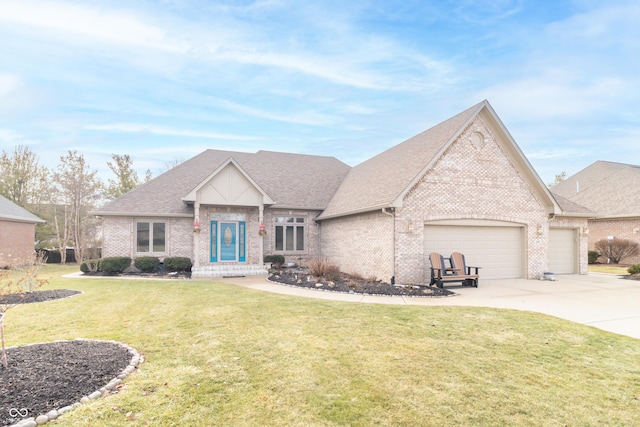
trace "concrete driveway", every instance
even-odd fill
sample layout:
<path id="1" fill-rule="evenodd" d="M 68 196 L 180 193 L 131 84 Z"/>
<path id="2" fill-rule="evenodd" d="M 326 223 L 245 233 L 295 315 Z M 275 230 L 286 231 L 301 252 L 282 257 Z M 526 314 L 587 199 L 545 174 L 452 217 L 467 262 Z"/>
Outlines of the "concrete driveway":
<path id="1" fill-rule="evenodd" d="M 305 289 L 270 283 L 262 276 L 222 279 L 225 282 L 265 291 L 311 298 L 366 303 L 379 303 L 383 304 L 472 306 L 516 309 L 544 313 L 575 322 L 596 327 L 608 331 L 640 339 L 640 281 L 623 279 L 616 275 L 592 273 L 586 275 L 564 275 L 556 276 L 557 281 L 542 281 L 518 279 L 490 280 L 481 280 L 479 289 L 454 286 L 447 287 L 459 295 L 443 298 L 421 298 L 366 296 L 355 294 L 344 294 Z"/>

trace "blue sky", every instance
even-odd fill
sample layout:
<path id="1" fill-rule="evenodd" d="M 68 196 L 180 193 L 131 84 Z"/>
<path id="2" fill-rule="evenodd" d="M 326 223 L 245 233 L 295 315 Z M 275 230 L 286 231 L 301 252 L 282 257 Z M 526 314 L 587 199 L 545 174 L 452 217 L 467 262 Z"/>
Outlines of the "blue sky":
<path id="1" fill-rule="evenodd" d="M 254 152 L 261 149 L 333 156 L 353 166 L 487 98 L 545 183 L 564 170 L 569 176 L 598 160 L 640 164 L 640 29 L 640 3 L 635 0 L 441 0 L 329 0 L 307 1 L 281 0 L 33 1 L 0 0 L 0 149 L 11 152 L 18 143 L 29 147 L 45 166 L 54 168 L 66 150 L 78 150 L 104 179 L 111 177 L 106 165 L 112 154 L 129 154 L 140 173 L 149 168 L 155 176 L 176 159 L 186 159 L 208 148 Z"/>

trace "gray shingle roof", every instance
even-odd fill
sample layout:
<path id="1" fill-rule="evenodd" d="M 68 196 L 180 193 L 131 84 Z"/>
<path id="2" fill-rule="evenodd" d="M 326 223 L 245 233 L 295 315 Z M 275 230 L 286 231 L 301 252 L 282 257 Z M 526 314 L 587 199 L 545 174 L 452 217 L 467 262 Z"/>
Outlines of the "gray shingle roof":
<path id="1" fill-rule="evenodd" d="M 570 215 L 572 214 L 582 216 L 596 216 L 595 212 L 583 206 L 573 202 L 566 198 L 552 192 L 554 197 L 565 215 Z"/>
<path id="2" fill-rule="evenodd" d="M 323 209 L 350 168 L 349 166 L 332 157 L 261 151 L 254 153 L 235 152 L 220 150 L 208 150 L 190 159 L 117 199 L 103 206 L 93 213 L 100 215 L 193 215 L 193 208 L 181 200 L 220 166 L 231 158 L 274 200 L 277 207 L 296 209 Z"/>
<path id="3" fill-rule="evenodd" d="M 12 220 L 16 221 L 32 223 L 41 223 L 45 221 L 23 208 L 6 198 L 0 195 L 0 219 Z"/>
<path id="4" fill-rule="evenodd" d="M 573 202 L 586 207 L 595 212 L 600 216 L 640 216 L 640 166 L 635 165 L 602 161 L 596 162 L 572 176 L 559 183 L 551 188 L 552 192 L 560 195 Z"/>
<path id="5" fill-rule="evenodd" d="M 420 174 L 465 124 L 477 114 L 486 104 L 485 100 L 447 120 L 419 134 L 352 168 L 326 209 L 319 218 L 326 218 L 372 210 L 379 208 L 391 206 L 396 200 Z"/>

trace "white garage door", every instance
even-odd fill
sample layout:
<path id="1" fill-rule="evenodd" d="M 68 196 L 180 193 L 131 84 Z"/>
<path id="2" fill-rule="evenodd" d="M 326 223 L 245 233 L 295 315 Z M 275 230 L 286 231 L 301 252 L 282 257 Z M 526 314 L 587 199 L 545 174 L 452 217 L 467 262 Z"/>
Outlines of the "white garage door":
<path id="1" fill-rule="evenodd" d="M 576 244 L 576 233 L 574 229 L 557 229 L 551 228 L 549 234 L 548 265 L 548 271 L 558 274 L 572 274 L 576 272 L 577 257 Z"/>
<path id="2" fill-rule="evenodd" d="M 452 252 L 459 252 L 464 253 L 467 265 L 482 267 L 480 271 L 480 279 L 518 278 L 523 277 L 523 228 L 507 226 L 474 226 L 440 225 L 425 225 L 425 253 L 426 265 L 430 266 L 428 258 L 430 252 L 437 252 L 448 258 Z M 430 275 L 430 269 L 425 269 L 426 273 Z"/>

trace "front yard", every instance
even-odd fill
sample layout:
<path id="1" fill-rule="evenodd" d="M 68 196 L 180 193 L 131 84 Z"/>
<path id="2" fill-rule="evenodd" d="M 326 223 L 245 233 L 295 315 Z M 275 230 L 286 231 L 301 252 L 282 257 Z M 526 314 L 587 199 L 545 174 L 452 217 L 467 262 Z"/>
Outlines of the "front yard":
<path id="1" fill-rule="evenodd" d="M 479 308 L 366 305 L 307 299 L 266 293 L 206 280 L 128 280 L 101 278 L 63 279 L 60 274 L 77 271 L 77 267 L 47 267 L 43 272 L 50 277 L 48 287 L 80 290 L 84 294 L 51 302 L 17 306 L 6 313 L 7 346 L 81 338 L 122 341 L 138 350 L 146 360 L 129 378 L 118 394 L 92 401 L 55 421 L 56 426 L 176 426 L 349 426 L 574 425 L 635 425 L 640 407 L 640 341 L 536 313 Z"/>

